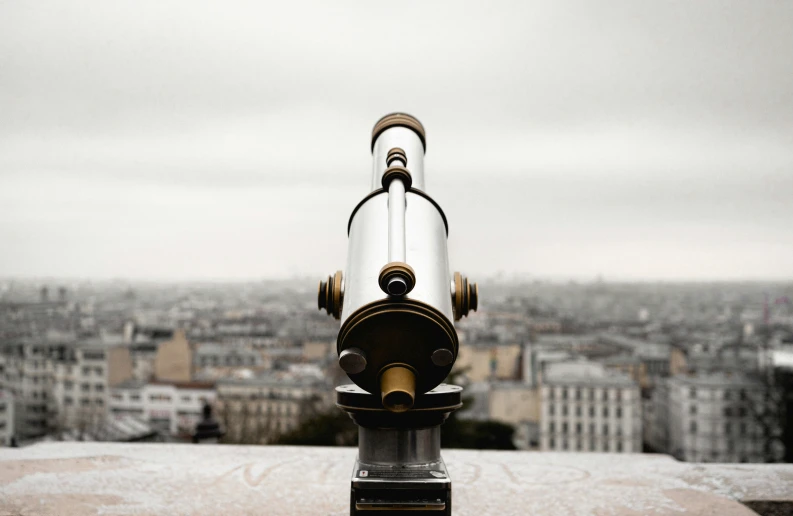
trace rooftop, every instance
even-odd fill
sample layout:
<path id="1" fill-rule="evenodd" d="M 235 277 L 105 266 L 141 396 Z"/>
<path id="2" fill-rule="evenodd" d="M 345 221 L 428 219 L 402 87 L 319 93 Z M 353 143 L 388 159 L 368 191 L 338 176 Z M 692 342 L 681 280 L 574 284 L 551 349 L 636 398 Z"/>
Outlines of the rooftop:
<path id="1" fill-rule="evenodd" d="M 0 514 L 77 516 L 82 515 L 224 514 L 229 516 L 254 514 L 343 516 L 349 514 L 349 480 L 356 451 L 352 448 L 94 443 L 44 443 L 21 449 L 0 448 Z M 661 455 L 548 453 L 447 450 L 443 452 L 452 479 L 455 516 L 516 515 L 675 515 L 687 514 L 756 515 L 739 501 L 751 506 L 763 515 L 788 514 L 793 506 L 793 465 L 700 464 L 682 463 Z M 768 512 L 770 506 L 781 512 Z"/>
<path id="2" fill-rule="evenodd" d="M 571 385 L 629 387 L 637 385 L 629 376 L 605 369 L 602 363 L 583 361 L 577 361 L 549 363 L 545 373 L 545 384 L 550 385 Z"/>

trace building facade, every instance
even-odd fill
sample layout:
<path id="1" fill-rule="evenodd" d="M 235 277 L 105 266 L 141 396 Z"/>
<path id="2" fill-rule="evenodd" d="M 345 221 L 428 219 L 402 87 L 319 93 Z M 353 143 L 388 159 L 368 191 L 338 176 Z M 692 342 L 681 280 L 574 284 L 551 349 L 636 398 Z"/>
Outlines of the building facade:
<path id="1" fill-rule="evenodd" d="M 245 379 L 225 379 L 217 382 L 218 402 L 218 418 L 226 428 L 226 441 L 231 443 L 264 444 L 275 441 L 280 435 L 295 429 L 302 421 L 313 416 L 333 409 L 333 387 L 327 379 L 311 376 L 284 376 L 273 374 L 265 376 Z"/>
<path id="2" fill-rule="evenodd" d="M 0 446 L 10 446 L 13 442 L 15 438 L 14 427 L 15 429 L 14 410 L 14 399 L 10 392 L 6 390 L 0 390 Z"/>
<path id="3" fill-rule="evenodd" d="M 657 413 L 652 425 L 665 429 L 656 432 L 667 439 L 659 438 L 650 443 L 660 451 L 671 454 L 680 460 L 698 462 L 764 462 L 771 459 L 772 450 L 768 449 L 769 435 L 778 431 L 774 424 L 768 429 L 763 423 L 763 414 L 765 399 L 765 387 L 761 381 L 741 374 L 713 373 L 688 374 L 667 378 L 665 388 L 656 390 L 653 394 L 653 404 Z"/>
<path id="4" fill-rule="evenodd" d="M 186 438 L 192 435 L 196 425 L 201 419 L 203 405 L 208 404 L 213 405 L 217 397 L 214 382 L 175 382 L 157 381 L 146 383 L 134 380 L 122 383 L 111 389 L 109 402 L 111 418 L 120 419 L 127 417 L 134 417 L 149 424 L 154 429 L 175 436 Z"/>
<path id="5" fill-rule="evenodd" d="M 109 387 L 130 378 L 132 373 L 129 351 L 120 338 L 115 336 L 87 339 L 79 339 L 66 335 L 51 335 L 41 339 L 26 338 L 4 344 L 1 349 L 4 364 L 0 387 L 8 390 L 15 401 L 15 431 L 20 440 L 34 439 L 65 428 L 86 429 L 103 423 L 107 415 L 107 399 Z"/>
<path id="6" fill-rule="evenodd" d="M 541 402 L 540 449 L 544 451 L 601 452 L 634 453 L 641 452 L 642 440 L 641 399 L 639 385 L 629 377 L 608 372 L 601 364 L 585 362 L 549 364 L 541 390 Z"/>

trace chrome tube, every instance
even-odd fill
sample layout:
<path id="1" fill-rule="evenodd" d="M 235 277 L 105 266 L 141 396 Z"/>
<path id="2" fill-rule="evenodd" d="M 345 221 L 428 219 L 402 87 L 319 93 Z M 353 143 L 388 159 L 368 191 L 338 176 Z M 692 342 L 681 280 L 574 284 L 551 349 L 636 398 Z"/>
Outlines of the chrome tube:
<path id="1" fill-rule="evenodd" d="M 405 229 L 406 250 L 409 250 L 409 263 L 416 273 L 417 282 L 414 288 L 405 298 L 425 303 L 440 311 L 450 322 L 454 320 L 451 297 L 449 287 L 452 275 L 449 269 L 446 230 L 444 219 L 437 207 L 429 200 L 413 192 L 406 193 Z M 387 295 L 378 286 L 378 276 L 381 269 L 388 261 L 388 194 L 384 192 L 368 199 L 358 209 L 352 219 L 349 234 L 348 258 L 345 269 L 344 303 L 340 317 L 342 325 L 353 314 L 368 304 L 387 299 Z"/>
<path id="2" fill-rule="evenodd" d="M 398 126 L 386 129 L 376 139 L 373 149 L 373 170 L 371 186 L 372 191 L 382 188 L 382 177 L 387 167 L 386 159 L 389 151 L 393 148 L 402 148 L 405 152 L 412 179 L 412 188 L 425 191 L 424 176 L 424 158 L 425 150 L 423 142 L 416 132 L 408 128 Z"/>
<path id="3" fill-rule="evenodd" d="M 441 457 L 440 434 L 440 425 L 429 428 L 393 429 L 376 429 L 359 426 L 359 461 L 368 464 L 401 465 L 425 464 L 439 461 Z"/>
<path id="4" fill-rule="evenodd" d="M 403 183 L 400 179 L 396 179 L 390 182 L 389 189 L 388 211 L 389 217 L 389 240 L 388 245 L 390 262 L 406 262 L 405 237 L 405 215 L 406 207 L 405 188 Z"/>

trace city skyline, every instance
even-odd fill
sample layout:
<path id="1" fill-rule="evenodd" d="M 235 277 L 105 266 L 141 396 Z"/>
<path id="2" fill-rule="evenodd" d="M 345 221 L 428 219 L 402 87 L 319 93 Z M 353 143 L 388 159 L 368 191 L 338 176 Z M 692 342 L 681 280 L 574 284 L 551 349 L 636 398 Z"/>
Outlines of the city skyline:
<path id="1" fill-rule="evenodd" d="M 793 278 L 793 118 L 793 74 L 788 73 L 793 50 L 793 3 L 706 2 L 674 7 L 650 2 L 487 6 L 450 4 L 351 5 L 289 4 L 277 6 L 175 2 L 141 7 L 136 3 L 88 4 L 6 3 L 0 6 L 0 52 L 4 57 L 0 85 L 0 206 L 1 272 L 2 276 L 198 280 L 318 277 L 345 267 L 347 219 L 370 183 L 369 130 L 386 112 L 405 111 L 417 116 L 427 128 L 426 184 L 452 223 L 448 234 L 452 267 L 475 278 L 514 273 L 538 278 L 632 280 L 784 280 Z"/>

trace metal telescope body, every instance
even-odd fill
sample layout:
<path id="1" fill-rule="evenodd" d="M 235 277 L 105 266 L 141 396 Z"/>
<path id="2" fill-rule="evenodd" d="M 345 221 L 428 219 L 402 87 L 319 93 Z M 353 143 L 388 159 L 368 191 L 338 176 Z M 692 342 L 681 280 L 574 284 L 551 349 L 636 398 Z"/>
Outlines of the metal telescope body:
<path id="1" fill-rule="evenodd" d="M 426 136 L 420 121 L 408 115 L 397 113 L 380 118 L 372 132 L 373 167 L 370 192 L 353 210 L 348 226 L 349 241 L 346 274 L 339 271 L 319 284 L 318 305 L 341 322 L 337 343 L 340 365 L 354 383 L 336 388 L 337 403 L 359 426 L 359 454 L 353 472 L 351 488 L 351 514 L 416 511 L 451 514 L 451 482 L 440 454 L 440 426 L 451 412 L 462 406 L 460 387 L 443 384 L 458 355 L 458 338 L 453 323 L 477 308 L 479 290 L 462 275 L 450 272 L 447 246 L 448 224 L 441 207 L 425 192 L 424 171 Z"/>

